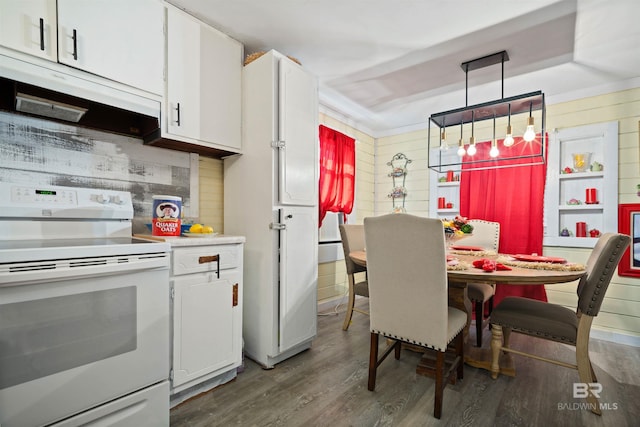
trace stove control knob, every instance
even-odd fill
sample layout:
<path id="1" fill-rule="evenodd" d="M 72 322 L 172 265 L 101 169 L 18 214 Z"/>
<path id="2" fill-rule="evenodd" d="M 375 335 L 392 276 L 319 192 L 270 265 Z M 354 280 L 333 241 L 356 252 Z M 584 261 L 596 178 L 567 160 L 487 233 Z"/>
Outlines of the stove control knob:
<path id="1" fill-rule="evenodd" d="M 109 198 L 104 194 L 97 194 L 92 197 L 92 199 L 93 199 L 97 202 L 102 204 L 106 204 L 109 200 Z"/>
<path id="2" fill-rule="evenodd" d="M 110 197 L 110 203 L 116 204 L 118 205 L 122 205 L 126 202 L 118 195 L 115 195 Z"/>

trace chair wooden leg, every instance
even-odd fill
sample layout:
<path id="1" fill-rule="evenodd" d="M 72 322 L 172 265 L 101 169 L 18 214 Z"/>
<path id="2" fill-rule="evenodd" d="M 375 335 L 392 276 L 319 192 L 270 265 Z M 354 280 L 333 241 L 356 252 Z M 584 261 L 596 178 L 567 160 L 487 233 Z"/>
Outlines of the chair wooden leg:
<path id="1" fill-rule="evenodd" d="M 504 326 L 502 330 L 503 338 L 503 347 L 507 347 L 507 349 L 510 345 L 511 328 L 505 327 Z"/>
<path id="2" fill-rule="evenodd" d="M 499 362 L 500 355 L 502 347 L 502 338 L 503 340 L 502 326 L 500 325 L 494 324 L 491 330 L 492 334 L 491 345 L 492 356 L 491 369 L 491 376 L 494 380 L 497 378 L 500 371 Z"/>
<path id="3" fill-rule="evenodd" d="M 459 358 L 457 369 L 457 379 L 463 379 L 464 371 L 464 334 L 462 330 L 455 339 L 456 350 L 456 354 Z"/>
<path id="4" fill-rule="evenodd" d="M 477 348 L 482 346 L 482 338 L 484 319 L 484 303 L 480 301 L 476 301 L 475 305 L 476 329 L 476 344 Z"/>
<path id="5" fill-rule="evenodd" d="M 348 282 L 349 280 L 349 299 L 346 312 L 345 317 L 343 324 L 343 329 L 345 332 L 349 328 L 352 318 L 354 305 L 355 303 L 355 299 L 354 280 L 353 275 L 349 275 Z"/>
<path id="6" fill-rule="evenodd" d="M 370 355 L 369 364 L 368 387 L 368 391 L 374 391 L 376 383 L 376 374 L 378 363 L 378 345 L 379 335 L 372 332 L 370 340 Z"/>
<path id="7" fill-rule="evenodd" d="M 438 351 L 436 359 L 436 385 L 435 389 L 434 410 L 434 417 L 440 420 L 441 416 L 443 399 L 444 387 L 445 386 L 443 377 L 444 375 L 444 358 L 445 352 Z"/>
<path id="8" fill-rule="evenodd" d="M 582 314 L 582 318 L 579 324 L 576 341 L 576 360 L 580 381 L 585 384 L 589 384 L 597 382 L 593 368 L 590 360 L 588 348 L 590 329 L 593 317 Z M 587 400 L 592 412 L 598 415 L 602 414 L 598 399 L 592 392 L 590 388 Z"/>

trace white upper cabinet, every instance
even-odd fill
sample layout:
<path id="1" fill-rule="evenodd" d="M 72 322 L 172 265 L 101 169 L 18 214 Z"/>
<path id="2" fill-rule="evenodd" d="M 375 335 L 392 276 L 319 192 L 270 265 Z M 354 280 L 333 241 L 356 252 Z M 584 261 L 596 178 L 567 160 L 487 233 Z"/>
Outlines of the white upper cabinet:
<path id="1" fill-rule="evenodd" d="M 90 0 L 0 0 L 0 45 L 33 56 L 64 64 L 156 95 L 162 95 L 164 90 L 164 4 L 159 0 Z"/>
<path id="2" fill-rule="evenodd" d="M 58 0 L 58 62 L 152 93 L 162 94 L 164 85 L 164 5 L 158 0 L 96 0 L 92 1 L 80 0 Z"/>
<path id="3" fill-rule="evenodd" d="M 0 44 L 9 48 L 53 61 L 57 61 L 56 16 L 56 0 L 30 0 L 26 1 L 6 0 L 0 0 Z"/>
<path id="4" fill-rule="evenodd" d="M 167 10 L 167 89 L 166 93 L 163 129 L 164 136 L 202 147 L 237 152 L 241 149 L 241 81 L 243 46 L 235 40 L 196 19 L 180 10 L 168 5 Z"/>

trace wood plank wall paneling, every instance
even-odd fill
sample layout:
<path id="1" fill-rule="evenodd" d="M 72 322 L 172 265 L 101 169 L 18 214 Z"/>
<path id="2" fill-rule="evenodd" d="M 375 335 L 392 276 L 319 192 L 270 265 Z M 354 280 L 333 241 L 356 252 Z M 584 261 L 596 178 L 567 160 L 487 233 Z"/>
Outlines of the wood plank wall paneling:
<path id="1" fill-rule="evenodd" d="M 376 140 L 375 175 L 375 215 L 381 215 L 391 212 L 393 207 L 393 200 L 387 196 L 393 188 L 393 179 L 388 174 L 392 168 L 386 164 L 398 153 L 402 153 L 412 161 L 407 167 L 407 174 L 405 184 L 407 195 L 405 199 L 405 208 L 407 213 L 422 216 L 428 216 L 429 188 L 427 146 L 427 130 L 421 130 L 408 133 L 380 138 Z"/>
<path id="2" fill-rule="evenodd" d="M 223 208 L 224 204 L 223 200 L 224 192 L 224 178 L 223 161 L 218 159 L 209 158 L 200 156 L 199 161 L 199 191 L 200 213 L 199 219 L 201 223 L 212 226 L 216 232 L 224 232 L 224 212 Z"/>
<path id="3" fill-rule="evenodd" d="M 0 181 L 34 185 L 49 185 L 111 189 L 131 192 L 134 206 L 134 232 L 148 233 L 145 223 L 149 223 L 152 215 L 153 194 L 182 196 L 186 218 L 191 214 L 191 184 L 194 176 L 190 160 L 191 154 L 147 146 L 139 139 L 8 113 L 0 112 Z"/>

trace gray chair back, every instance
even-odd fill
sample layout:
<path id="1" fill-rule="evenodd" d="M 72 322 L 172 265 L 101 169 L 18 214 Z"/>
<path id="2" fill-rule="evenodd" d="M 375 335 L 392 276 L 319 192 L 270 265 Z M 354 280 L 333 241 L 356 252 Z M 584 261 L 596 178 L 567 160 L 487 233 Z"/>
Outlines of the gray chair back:
<path id="1" fill-rule="evenodd" d="M 366 271 L 367 268 L 354 263 L 349 256 L 349 252 L 363 250 L 365 249 L 364 225 L 360 224 L 341 224 L 339 227 L 345 259 L 347 274 L 352 274 Z"/>
<path id="2" fill-rule="evenodd" d="M 581 280 L 577 289 L 578 299 L 578 308 L 581 312 L 590 316 L 597 316 L 604 298 L 607 289 L 617 266 L 626 249 L 631 244 L 631 237 L 623 234 L 610 233 L 606 233 L 599 238 L 593 250 L 588 259 L 586 267 L 587 274 Z"/>
<path id="3" fill-rule="evenodd" d="M 441 220 L 419 217 L 403 213 L 364 218 L 364 224 L 367 248 L 367 265 L 369 285 L 370 319 L 370 330 L 375 333 L 443 351 L 453 335 L 448 330 L 448 300 L 447 277 L 445 256 L 444 231 Z"/>

